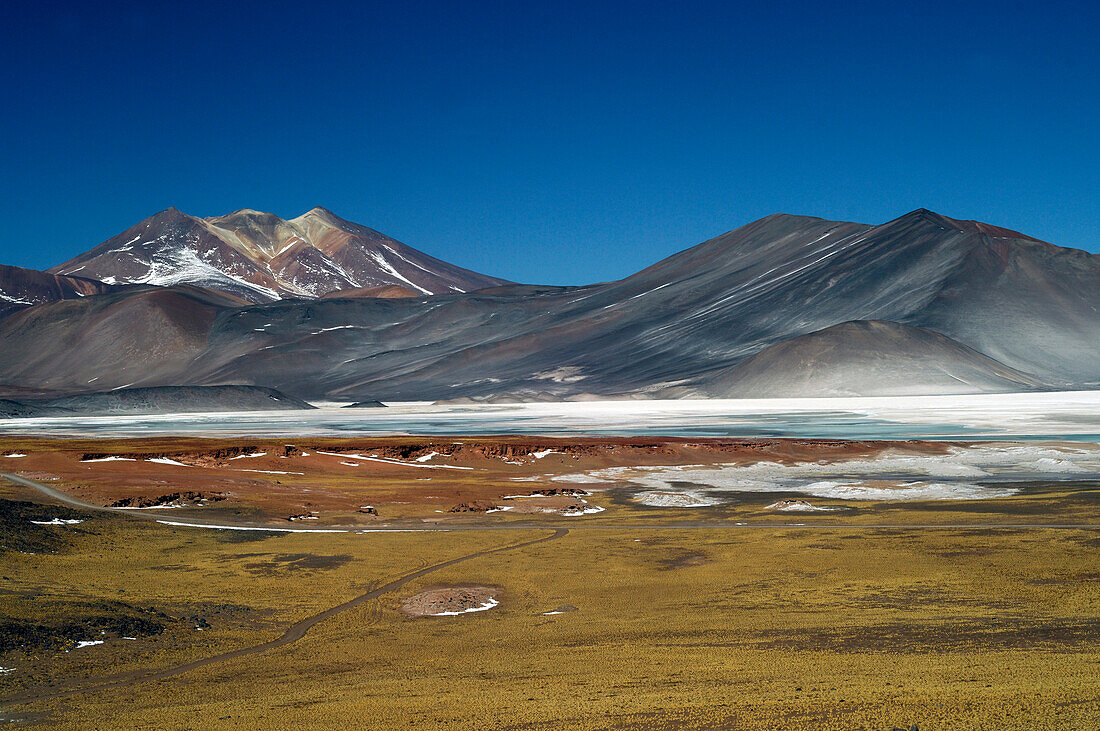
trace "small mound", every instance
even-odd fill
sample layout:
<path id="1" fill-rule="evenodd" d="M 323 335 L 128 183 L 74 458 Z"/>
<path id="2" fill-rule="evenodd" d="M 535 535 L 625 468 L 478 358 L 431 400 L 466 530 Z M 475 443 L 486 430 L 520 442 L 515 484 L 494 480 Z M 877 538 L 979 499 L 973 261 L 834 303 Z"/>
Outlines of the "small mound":
<path id="1" fill-rule="evenodd" d="M 701 493 L 695 492 L 649 491 L 634 495 L 634 501 L 652 507 L 668 507 L 685 508 L 706 507 L 720 504 L 720 501 L 706 496 Z"/>
<path id="2" fill-rule="evenodd" d="M 893 322 L 865 320 L 843 323 L 774 344 L 714 376 L 710 384 L 711 395 L 723 398 L 824 397 L 985 393 L 1028 391 L 1040 387 L 1039 381 L 938 332 Z"/>
<path id="3" fill-rule="evenodd" d="M 516 495 L 506 496 L 502 499 L 510 503 L 506 506 L 494 506 L 499 510 L 507 509 L 519 514 L 558 514 L 570 517 L 575 517 L 603 512 L 604 508 L 590 503 L 577 495 L 590 494 L 582 490 L 574 490 L 567 488 L 562 490 L 554 489 L 537 491 L 529 495 Z"/>
<path id="4" fill-rule="evenodd" d="M 541 612 L 541 616 L 549 616 L 578 611 L 576 607 L 570 604 L 563 604 L 552 610 Z"/>
<path id="5" fill-rule="evenodd" d="M 767 506 L 765 509 L 789 512 L 808 512 L 831 511 L 837 508 L 816 506 L 806 501 L 797 499 L 790 500 L 782 500 Z"/>
<path id="6" fill-rule="evenodd" d="M 402 603 L 400 611 L 408 616 L 419 617 L 457 616 L 462 614 L 488 610 L 500 604 L 494 597 L 501 592 L 499 588 L 482 586 L 463 586 L 431 589 L 405 599 Z"/>

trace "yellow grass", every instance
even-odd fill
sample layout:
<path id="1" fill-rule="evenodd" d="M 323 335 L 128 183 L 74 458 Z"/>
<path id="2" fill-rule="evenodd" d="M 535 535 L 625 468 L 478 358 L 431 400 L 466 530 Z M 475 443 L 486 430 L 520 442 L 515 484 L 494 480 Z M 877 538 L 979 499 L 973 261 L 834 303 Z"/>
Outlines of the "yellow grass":
<path id="1" fill-rule="evenodd" d="M 160 680 L 0 708 L 0 719 L 25 719 L 59 728 L 566 728 L 909 729 L 1096 729 L 1100 723 L 1100 530 L 812 527 L 818 516 L 784 516 L 806 528 L 675 527 L 686 511 L 631 512 L 623 508 L 580 519 L 546 518 L 573 528 L 561 539 L 480 557 L 435 572 L 320 623 L 299 642 Z M 166 526 L 100 514 L 77 526 L 51 528 L 70 540 L 56 555 L 3 554 L 0 619 L 80 618 L 118 601 L 167 614 L 165 633 L 130 641 L 108 636 L 100 647 L 0 654 L 0 666 L 17 668 L 0 679 L 0 698 L 90 686 L 117 674 L 160 669 L 272 640 L 287 626 L 418 569 L 450 559 L 551 534 L 547 528 L 408 533 L 247 534 Z M 969 507 L 870 506 L 855 523 L 1096 522 L 1098 486 L 1038 490 Z M 402 599 L 436 585 L 501 586 L 495 609 L 456 617 L 409 618 L 397 611 Z M 753 509 L 727 508 L 710 518 L 754 518 Z M 0 484 L 0 498 L 31 500 L 29 493 Z M 577 610 L 545 616 L 565 604 Z M 615 508 L 607 495 L 591 500 Z M 199 632 L 195 616 L 211 625 Z"/>

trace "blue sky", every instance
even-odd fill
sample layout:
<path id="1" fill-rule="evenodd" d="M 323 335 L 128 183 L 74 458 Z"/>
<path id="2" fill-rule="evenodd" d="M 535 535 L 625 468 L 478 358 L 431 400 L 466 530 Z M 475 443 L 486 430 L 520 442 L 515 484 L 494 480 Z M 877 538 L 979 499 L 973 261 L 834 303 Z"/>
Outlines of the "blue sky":
<path id="1" fill-rule="evenodd" d="M 206 217 L 249 206 L 291 218 L 318 204 L 456 264 L 522 282 L 579 283 L 623 277 L 665 256 L 772 212 L 788 212 L 875 223 L 919 207 L 1014 228 L 1061 245 L 1100 251 L 1100 3 L 596 2 L 487 2 L 204 4 L 25 3 L 6 9 L 1 48 L 4 112 L 0 117 L 0 263 L 42 268 L 61 262 L 170 205 Z"/>

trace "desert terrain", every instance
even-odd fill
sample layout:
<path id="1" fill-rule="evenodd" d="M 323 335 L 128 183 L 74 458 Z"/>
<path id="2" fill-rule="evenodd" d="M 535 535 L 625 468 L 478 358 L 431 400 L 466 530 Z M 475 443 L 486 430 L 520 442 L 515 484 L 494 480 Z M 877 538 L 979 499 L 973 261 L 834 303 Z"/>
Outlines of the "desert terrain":
<path id="1" fill-rule="evenodd" d="M 57 727 L 293 727 L 311 724 L 427 728 L 1092 728 L 1099 713 L 1100 495 L 1095 444 L 1066 443 L 448 436 L 335 439 L 53 439 L 8 437 L 0 442 L 0 548 L 4 555 L 0 647 L 0 717 L 11 723 Z"/>

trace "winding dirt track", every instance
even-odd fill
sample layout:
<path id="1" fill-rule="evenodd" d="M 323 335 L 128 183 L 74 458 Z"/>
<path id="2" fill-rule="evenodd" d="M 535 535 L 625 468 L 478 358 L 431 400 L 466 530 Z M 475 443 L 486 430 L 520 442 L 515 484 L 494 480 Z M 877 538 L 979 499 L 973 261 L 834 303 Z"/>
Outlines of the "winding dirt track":
<path id="1" fill-rule="evenodd" d="M 0 703 L 0 707 L 29 702 L 70 697 L 87 693 L 116 689 L 175 676 L 200 668 L 230 661 L 287 645 L 302 639 L 311 628 L 323 621 L 393 591 L 418 578 L 465 561 L 507 551 L 511 551 L 562 538 L 568 533 L 568 529 L 558 527 L 551 535 L 531 540 L 473 553 L 443 562 L 412 572 L 343 603 L 306 618 L 292 625 L 279 637 L 270 641 L 213 656 L 188 663 L 146 672 L 139 671 L 117 676 L 106 681 L 79 688 L 14 696 Z"/>
<path id="2" fill-rule="evenodd" d="M 0 707 L 37 701 L 64 698 L 100 691 L 122 688 L 175 676 L 200 668 L 230 661 L 287 645 L 302 639 L 311 628 L 323 621 L 395 590 L 420 577 L 462 562 L 506 551 L 511 551 L 562 538 L 571 528 L 559 526 L 515 523 L 506 525 L 449 526 L 441 530 L 553 530 L 551 535 L 470 554 L 419 569 L 345 602 L 295 623 L 276 639 L 192 662 L 151 671 L 137 671 L 112 677 L 101 682 L 78 688 L 20 695 L 0 701 Z M 889 528 L 954 530 L 973 528 L 1036 529 L 1098 529 L 1099 524 L 903 524 L 897 525 L 875 524 L 842 524 L 757 523 L 736 525 L 712 522 L 674 523 L 662 525 L 596 525 L 583 527 L 591 530 L 612 529 L 651 529 L 750 528 L 781 529 L 787 528 L 810 529 L 876 529 Z M 36 481 L 8 473 L 0 473 L 0 477 L 21 486 L 33 489 L 54 500 L 80 509 L 124 515 L 137 520 L 162 521 L 176 517 L 144 511 L 139 512 L 90 504 Z M 403 531 L 439 531 L 439 527 L 396 527 L 376 528 L 371 532 Z M 233 527 L 264 530 L 279 530 L 267 525 L 233 523 Z M 198 528 L 215 528 L 220 527 L 189 520 L 185 525 Z M 361 526 L 347 527 L 349 531 Z"/>
<path id="3" fill-rule="evenodd" d="M 636 523 L 590 524 L 575 522 L 568 526 L 537 522 L 524 522 L 461 524 L 399 524 L 365 527 L 361 525 L 328 525 L 320 529 L 287 529 L 264 523 L 220 519 L 216 525 L 199 519 L 144 510 L 105 507 L 85 502 L 42 483 L 13 474 L 0 472 L 0 477 L 18 485 L 35 490 L 50 498 L 79 509 L 123 515 L 131 519 L 158 522 L 171 526 L 188 528 L 231 529 L 301 533 L 366 532 L 375 533 L 398 532 L 571 530 L 604 531 L 721 529 L 726 530 L 765 530 L 788 529 L 813 530 L 851 530 L 916 529 L 950 530 L 971 529 L 1059 530 L 1100 529 L 1100 523 L 1005 523 L 1001 522 L 935 523 L 873 523 L 825 522 L 815 515 L 812 523 L 783 521 L 736 522 L 717 520 L 678 521 L 666 523 Z"/>

